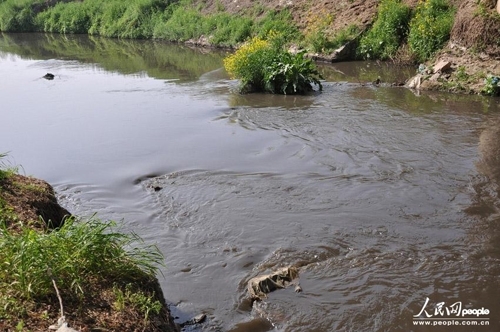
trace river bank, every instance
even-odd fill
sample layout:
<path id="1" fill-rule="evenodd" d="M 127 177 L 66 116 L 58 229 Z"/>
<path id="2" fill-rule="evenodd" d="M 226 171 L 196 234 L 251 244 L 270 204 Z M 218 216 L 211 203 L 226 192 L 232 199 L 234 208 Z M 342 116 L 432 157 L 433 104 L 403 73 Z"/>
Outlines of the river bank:
<path id="1" fill-rule="evenodd" d="M 500 23 L 499 2 L 495 0 L 429 0 L 422 2 L 415 0 L 392 1 L 360 0 L 323 1 L 315 4 L 305 0 L 293 1 L 276 0 L 263 2 L 222 0 L 166 2 L 150 0 L 102 3 L 95 1 L 76 2 L 55 0 L 41 3 L 34 1 L 21 5 L 5 2 L 0 9 L 0 32 L 34 31 L 64 33 L 80 33 L 120 38 L 156 39 L 212 47 L 236 47 L 252 36 L 264 36 L 271 31 L 279 33 L 293 49 L 306 49 L 313 58 L 329 61 L 349 61 L 369 58 L 395 62 L 419 68 L 431 68 L 441 60 L 451 63 L 439 77 L 430 72 L 423 76 L 419 89 L 447 91 L 457 93 L 496 95 L 500 93 L 497 79 L 500 75 L 499 61 L 500 57 Z M 390 41 L 392 29 L 380 40 L 369 40 L 371 30 L 377 28 L 377 20 L 388 14 L 393 16 L 394 29 L 402 29 L 398 40 Z M 438 31 L 432 30 L 442 24 L 437 16 L 444 7 L 452 17 L 451 24 Z M 374 57 L 369 54 L 370 45 L 383 45 L 387 43 L 395 44 Z M 424 4 L 437 9 L 431 9 L 427 21 L 417 22 L 416 17 L 425 11 Z M 428 50 L 419 49 L 419 44 L 435 39 Z M 381 14 L 382 6 L 386 6 L 388 13 Z M 403 10 L 404 14 L 397 14 L 395 10 Z"/>
<path id="2" fill-rule="evenodd" d="M 52 186 L 45 181 L 0 168 L 0 206 L 1 258 L 4 265 L 0 274 L 2 278 L 0 285 L 0 331 L 38 331 L 63 328 L 65 323 L 81 332 L 102 329 L 114 331 L 179 331 L 174 323 L 158 281 L 152 273 L 157 270 L 145 271 L 140 267 L 124 268 L 128 263 L 115 255 L 114 246 L 127 245 L 129 237 L 113 233 L 113 223 L 97 220 L 78 220 L 58 203 Z M 133 255 L 144 254 L 142 263 L 150 264 L 154 251 L 119 252 L 127 260 L 139 263 Z M 127 275 L 119 275 L 118 270 L 129 270 Z M 112 271 L 106 269 L 116 264 Z"/>
<path id="3" fill-rule="evenodd" d="M 383 82 L 397 81 L 402 69 L 378 62 L 345 62 L 319 67 L 325 75 L 324 93 L 311 96 L 241 95 L 235 92 L 236 82 L 228 79 L 221 67 L 223 53 L 216 59 L 213 53 L 168 43 L 53 34 L 3 34 L 1 70 L 9 80 L 2 90 L 5 127 L 0 134 L 16 163 L 35 176 L 52 183 L 62 205 L 75 214 L 83 216 L 98 212 L 103 220 L 123 220 L 125 233 L 136 232 L 148 243 L 157 244 L 166 259 L 159 278 L 163 292 L 177 321 L 184 322 L 201 313 L 207 314 L 201 330 L 262 332 L 272 330 L 271 323 L 286 331 L 341 330 L 347 326 L 360 331 L 382 331 L 421 330 L 412 326 L 412 315 L 419 313 L 427 296 L 430 303 L 462 301 L 469 308 L 488 308 L 493 332 L 498 324 L 498 261 L 488 253 L 498 253 L 498 241 L 484 241 L 499 232 L 478 225 L 490 225 L 497 200 L 481 201 L 485 191 L 470 186 L 484 179 L 474 165 L 479 158 L 478 141 L 494 140 L 495 131 L 478 138 L 485 127 L 494 126 L 498 117 L 498 99 L 445 93 L 423 93 L 418 96 L 408 89 L 360 84 L 380 75 Z M 289 287 L 273 293 L 262 304 L 273 310 L 254 311 L 245 300 L 247 280 L 279 269 L 282 265 L 305 266 L 300 275 L 301 294 Z M 41 77 L 48 71 L 56 76 L 51 81 Z M 480 248 L 491 245 L 486 253 Z M 455 327 L 443 330 L 461 331 Z"/>

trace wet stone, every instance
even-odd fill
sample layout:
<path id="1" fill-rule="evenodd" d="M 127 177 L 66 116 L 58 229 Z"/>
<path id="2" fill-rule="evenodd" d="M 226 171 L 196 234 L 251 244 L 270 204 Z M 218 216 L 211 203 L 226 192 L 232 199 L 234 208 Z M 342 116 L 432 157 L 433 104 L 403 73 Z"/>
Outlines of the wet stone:
<path id="1" fill-rule="evenodd" d="M 286 287 L 295 280 L 298 276 L 298 269 L 294 267 L 286 267 L 288 268 L 283 268 L 272 273 L 259 276 L 252 278 L 248 283 L 248 292 L 251 299 L 256 300 L 262 300 L 267 298 L 267 294 L 276 290 L 281 289 Z"/>

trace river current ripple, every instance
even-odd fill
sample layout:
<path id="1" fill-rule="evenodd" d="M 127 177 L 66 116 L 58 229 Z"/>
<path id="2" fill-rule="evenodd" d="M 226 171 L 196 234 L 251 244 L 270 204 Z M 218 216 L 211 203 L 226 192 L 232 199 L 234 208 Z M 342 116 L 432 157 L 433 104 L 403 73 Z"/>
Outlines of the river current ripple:
<path id="1" fill-rule="evenodd" d="M 1 149 L 9 152 L 10 163 L 21 165 L 25 173 L 46 179 L 54 186 L 62 203 L 74 213 L 121 220 L 125 231 L 133 231 L 160 248 L 166 259 L 159 278 L 166 298 L 180 323 L 203 311 L 208 321 L 189 330 L 199 331 L 498 331 L 500 319 L 498 196 L 499 106 L 498 99 L 430 93 L 419 95 L 404 88 L 360 84 L 360 78 L 375 74 L 391 81 L 399 69 L 367 63 L 352 63 L 320 67 L 326 78 L 324 92 L 305 97 L 236 94 L 236 82 L 229 80 L 220 66 L 220 56 L 205 71 L 200 64 L 209 55 L 193 52 L 193 60 L 178 63 L 198 64 L 197 69 L 180 68 L 172 59 L 165 65 L 166 54 L 186 59 L 185 51 L 142 42 L 105 46 L 113 41 L 69 40 L 87 47 L 103 47 L 97 54 L 120 57 L 111 51 L 121 47 L 132 53 L 140 47 L 143 53 L 127 63 L 72 55 L 29 53 L 29 46 L 43 48 L 56 37 L 3 37 L 0 41 L 0 71 L 11 79 L 0 84 L 3 120 L 10 124 L 0 132 Z M 460 302 L 464 308 L 488 308 L 488 326 L 417 327 L 413 320 L 429 297 L 427 313 L 435 314 L 433 305 L 443 301 L 445 307 Z M 271 293 L 268 299 L 251 307 L 246 295 L 246 283 L 253 277 L 285 266 L 298 266 L 301 294 L 291 287 Z M 56 75 L 51 82 L 41 77 L 48 71 Z M 149 64 L 136 59 L 153 59 Z"/>

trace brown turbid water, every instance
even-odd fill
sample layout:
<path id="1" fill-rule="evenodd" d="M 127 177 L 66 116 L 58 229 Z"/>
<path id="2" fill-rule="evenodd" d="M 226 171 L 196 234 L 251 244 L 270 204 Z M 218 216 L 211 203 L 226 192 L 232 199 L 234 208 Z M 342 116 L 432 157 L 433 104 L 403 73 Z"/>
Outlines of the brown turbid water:
<path id="1" fill-rule="evenodd" d="M 160 281 L 179 323 L 203 312 L 208 316 L 206 322 L 185 329 L 193 331 L 318 331 L 500 331 L 500 222 L 498 191 L 500 176 L 500 99 L 432 93 L 418 95 L 404 88 L 368 84 L 379 76 L 384 83 L 400 82 L 415 71 L 376 63 L 347 63 L 319 66 L 325 77 L 324 92 L 308 96 L 238 95 L 237 82 L 229 80 L 222 67 L 223 54 L 149 41 L 125 41 L 73 36 L 18 34 L 0 36 L 1 153 L 9 151 L 8 162 L 21 165 L 24 172 L 53 183 L 62 204 L 74 213 L 122 221 L 124 231 L 134 231 L 151 244 L 156 244 L 166 257 Z M 302 293 L 290 287 L 271 293 L 267 299 L 251 308 L 245 285 L 253 277 L 285 266 L 297 266 Z M 42 78 L 47 72 L 54 75 L 53 81 Z"/>

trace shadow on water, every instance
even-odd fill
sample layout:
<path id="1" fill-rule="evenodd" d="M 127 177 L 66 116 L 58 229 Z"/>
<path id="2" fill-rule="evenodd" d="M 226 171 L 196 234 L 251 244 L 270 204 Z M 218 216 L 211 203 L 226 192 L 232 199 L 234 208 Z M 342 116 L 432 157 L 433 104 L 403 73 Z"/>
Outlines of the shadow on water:
<path id="1" fill-rule="evenodd" d="M 483 249 L 482 254 L 483 258 L 487 256 L 500 262 L 500 154 L 500 119 L 496 118 L 489 121 L 489 122 L 482 131 L 479 138 L 479 147 L 480 157 L 476 164 L 479 174 L 471 183 L 474 195 L 472 204 L 466 210 L 467 213 L 477 218 L 477 222 L 470 232 L 472 240 L 481 244 Z"/>
<path id="2" fill-rule="evenodd" d="M 390 85 L 393 84 L 398 85 L 415 74 L 415 68 L 408 66 L 395 66 L 389 63 L 374 61 L 364 61 L 362 62 L 343 62 L 331 64 L 318 63 L 318 70 L 327 81 L 333 81 L 355 83 L 363 84 L 373 82 L 379 78 L 381 83 Z"/>
<path id="3" fill-rule="evenodd" d="M 174 79 L 180 82 L 188 82 L 197 80 L 204 73 L 222 67 L 223 52 L 209 51 L 199 48 L 192 48 L 180 45 L 142 40 L 132 40 L 114 39 L 82 35 L 34 34 L 0 34 L 0 48 L 4 54 L 9 53 L 18 55 L 24 59 L 43 60 L 53 59 L 74 60 L 84 63 L 95 64 L 105 70 L 125 74 L 140 74 L 144 73 L 151 77 L 159 79 Z"/>

